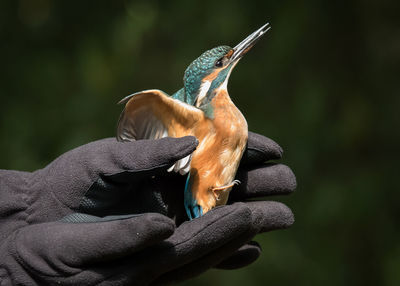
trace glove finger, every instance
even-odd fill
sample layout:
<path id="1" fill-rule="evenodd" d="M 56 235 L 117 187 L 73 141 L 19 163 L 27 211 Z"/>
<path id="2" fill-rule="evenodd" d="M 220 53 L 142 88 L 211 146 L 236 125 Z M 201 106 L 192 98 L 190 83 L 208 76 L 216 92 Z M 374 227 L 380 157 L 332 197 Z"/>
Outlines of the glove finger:
<path id="1" fill-rule="evenodd" d="M 249 131 L 248 138 L 247 148 L 246 148 L 241 161 L 241 166 L 246 166 L 256 164 L 263 163 L 269 160 L 273 160 L 280 159 L 283 153 L 283 149 L 274 141 L 262 135 L 255 133 Z"/>
<path id="2" fill-rule="evenodd" d="M 249 265 L 257 260 L 261 253 L 261 247 L 258 243 L 254 241 L 250 241 L 249 243 L 245 244 L 230 256 L 223 260 L 222 262 L 215 266 L 215 268 L 227 270 L 242 268 Z"/>
<path id="3" fill-rule="evenodd" d="M 248 229 L 230 237 L 228 233 L 225 237 L 224 242 L 219 248 L 210 251 L 203 251 L 203 255 L 199 257 L 195 255 L 189 260 L 185 260 L 185 264 L 175 264 L 175 268 L 156 279 L 156 283 L 161 285 L 173 282 L 177 282 L 194 277 L 221 263 L 225 259 L 232 256 L 242 245 L 250 241 L 255 235 L 259 233 L 273 230 L 286 228 L 293 224 L 294 220 L 293 214 L 289 208 L 282 203 L 270 201 L 261 201 L 257 202 L 244 203 L 251 211 L 251 222 L 248 222 Z M 207 240 L 213 240 L 213 232 L 204 229 L 203 234 Z M 227 224 L 243 223 L 239 217 L 234 220 L 223 221 Z M 243 203 L 235 203 L 234 206 Z M 231 207 L 225 206 L 221 209 Z M 213 209 L 210 213 L 214 213 Z M 178 252 L 178 259 L 180 258 Z"/>
<path id="4" fill-rule="evenodd" d="M 145 214 L 129 218 L 87 223 L 74 223 L 56 222 L 39 224 L 24 228 L 21 232 L 18 233 L 17 244 L 18 251 L 23 260 L 29 262 L 33 268 L 47 268 L 39 270 L 45 273 L 56 275 L 54 269 L 50 266 L 55 265 L 58 271 L 71 271 L 75 273 L 77 269 L 84 269 L 86 265 L 113 260 L 131 255 L 133 253 L 163 240 L 170 236 L 173 233 L 175 226 L 172 220 L 159 214 Z M 42 262 L 49 261 L 50 267 Z M 70 267 L 74 267 L 72 271 Z"/>
<path id="5" fill-rule="evenodd" d="M 297 185 L 295 176 L 291 169 L 287 166 L 282 164 L 266 164 L 248 171 L 242 170 L 239 171 L 236 177 L 241 183 L 239 185 L 235 186 L 230 195 L 229 201 L 239 201 L 247 199 L 267 196 L 272 195 L 283 195 L 292 193 L 296 188 Z"/>
<path id="6" fill-rule="evenodd" d="M 148 261 L 148 263 L 142 263 L 137 267 L 141 267 L 140 272 L 153 274 L 147 277 L 148 281 L 140 281 L 140 283 L 145 284 L 149 283 L 162 274 L 168 272 L 175 270 L 179 272 L 181 268 L 220 248 L 228 242 L 248 232 L 251 228 L 251 213 L 244 203 L 237 203 L 233 205 L 216 208 L 199 218 L 184 223 L 179 226 L 171 237 L 138 255 L 133 258 L 131 263 L 138 261 Z M 181 274 L 177 273 L 178 277 Z M 240 247 L 239 244 L 236 248 Z"/>
<path id="7" fill-rule="evenodd" d="M 168 272 L 162 275 L 153 282 L 152 285 L 163 285 L 175 283 L 190 279 L 195 277 L 203 273 L 213 267 L 219 264 L 224 259 L 233 255 L 242 244 L 250 240 L 254 235 L 250 230 L 248 230 L 232 240 L 228 240 L 225 244 L 211 252 L 207 253 L 203 256 L 194 261 L 192 261 Z"/>
<path id="8" fill-rule="evenodd" d="M 245 204 L 251 209 L 252 215 L 252 227 L 255 233 L 262 233 L 274 230 L 285 229 L 291 226 L 294 222 L 294 215 L 290 208 L 284 204 L 279 202 L 273 201 L 252 201 Z"/>
<path id="9" fill-rule="evenodd" d="M 238 203 L 229 206 L 217 207 L 203 216 L 194 220 L 185 222 L 178 227 L 173 235 L 166 240 L 166 244 L 174 247 L 165 248 L 165 244 L 161 246 L 163 255 L 169 256 L 173 252 L 176 256 L 175 266 L 188 262 L 202 256 L 207 253 L 223 245 L 228 241 L 248 231 L 252 218 L 251 213 L 245 203 Z"/>
<path id="10" fill-rule="evenodd" d="M 114 273 L 111 278 L 119 284 L 124 284 L 146 285 L 154 281 L 163 273 L 178 269 L 184 265 L 189 264 L 193 261 L 221 247 L 228 241 L 244 234 L 249 231 L 252 219 L 250 210 L 242 203 L 237 203 L 233 205 L 217 208 L 201 217 L 184 223 L 179 226 L 171 237 L 153 246 L 134 255 L 125 261 L 121 261 L 110 270 Z"/>
<path id="11" fill-rule="evenodd" d="M 108 156 L 110 156 L 106 162 L 115 162 L 117 170 L 109 170 L 109 173 L 116 173 L 121 169 L 130 171 L 145 170 L 164 167 L 169 167 L 177 161 L 191 154 L 196 148 L 198 144 L 198 140 L 192 136 L 187 136 L 180 138 L 174 138 L 168 137 L 155 140 L 141 140 L 130 142 L 118 142 L 113 137 L 104 142 L 108 144 Z"/>

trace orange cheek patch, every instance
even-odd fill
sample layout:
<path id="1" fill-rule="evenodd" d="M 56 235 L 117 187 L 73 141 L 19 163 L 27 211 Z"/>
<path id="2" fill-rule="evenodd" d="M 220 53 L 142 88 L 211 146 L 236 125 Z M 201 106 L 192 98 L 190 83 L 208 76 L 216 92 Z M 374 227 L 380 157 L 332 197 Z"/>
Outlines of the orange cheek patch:
<path id="1" fill-rule="evenodd" d="M 221 71 L 225 69 L 226 68 L 228 67 L 222 67 L 224 68 L 220 68 L 216 69 L 210 74 L 203 78 L 202 82 L 211 81 L 215 80 Z"/>
<path id="2" fill-rule="evenodd" d="M 210 74 L 205 77 L 204 77 L 202 81 L 204 82 L 209 81 L 213 81 L 217 77 L 219 73 L 222 69 L 217 69 Z"/>

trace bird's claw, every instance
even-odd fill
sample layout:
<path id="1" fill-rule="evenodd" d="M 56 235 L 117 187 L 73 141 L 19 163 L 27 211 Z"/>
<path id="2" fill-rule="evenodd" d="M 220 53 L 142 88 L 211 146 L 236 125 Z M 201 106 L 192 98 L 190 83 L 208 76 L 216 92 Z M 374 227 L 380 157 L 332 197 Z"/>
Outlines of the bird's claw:
<path id="1" fill-rule="evenodd" d="M 225 192 L 230 188 L 231 188 L 236 185 L 239 185 L 241 182 L 238 180 L 234 180 L 233 182 L 227 185 L 226 185 L 219 187 L 215 187 L 211 189 L 212 192 L 216 200 L 219 201 L 220 199 L 220 194 L 216 193 L 219 192 Z"/>

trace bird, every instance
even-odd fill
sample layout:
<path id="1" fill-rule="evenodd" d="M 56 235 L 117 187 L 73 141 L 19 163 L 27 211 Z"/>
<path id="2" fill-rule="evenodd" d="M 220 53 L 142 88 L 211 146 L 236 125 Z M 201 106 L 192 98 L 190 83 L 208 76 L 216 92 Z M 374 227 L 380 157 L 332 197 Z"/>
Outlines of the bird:
<path id="1" fill-rule="evenodd" d="M 233 48 L 229 46 L 219 46 L 206 51 L 190 64 L 185 71 L 183 81 L 185 86 L 170 96 L 157 88 L 134 93 L 123 98 L 118 104 L 126 104 L 119 118 L 116 137 L 118 141 L 131 141 L 145 139 L 157 139 L 165 137 L 181 137 L 190 135 L 196 137 L 199 143 L 195 151 L 186 157 L 174 163 L 167 171 L 174 171 L 187 176 L 184 191 L 184 207 L 187 215 L 190 220 L 200 217 L 215 207 L 226 204 L 231 190 L 239 181 L 234 179 L 247 143 L 248 133 L 248 127 L 246 119 L 230 98 L 227 88 L 228 81 L 232 71 L 238 62 L 271 27 L 267 22 Z"/>

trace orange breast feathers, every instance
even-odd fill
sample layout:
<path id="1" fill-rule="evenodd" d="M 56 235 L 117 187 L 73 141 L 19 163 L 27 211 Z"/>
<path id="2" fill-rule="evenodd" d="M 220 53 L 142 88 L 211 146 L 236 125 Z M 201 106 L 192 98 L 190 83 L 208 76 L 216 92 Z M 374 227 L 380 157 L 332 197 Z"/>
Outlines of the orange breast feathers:
<path id="1" fill-rule="evenodd" d="M 246 145 L 248 136 L 248 130 L 247 123 L 244 117 L 231 100 L 226 92 L 220 92 L 212 99 L 212 104 L 214 108 L 214 120 L 206 118 L 199 123 L 194 130 L 194 134 L 199 141 L 199 146 L 192 155 L 191 170 L 191 191 L 198 204 L 203 208 L 203 214 L 216 206 L 226 204 L 230 191 L 235 183 L 234 178 Z"/>
<path id="2" fill-rule="evenodd" d="M 217 205 L 225 204 L 228 198 L 229 192 L 236 182 L 234 178 L 247 141 L 248 133 L 246 120 L 230 99 L 226 90 L 220 89 L 217 95 L 213 97 L 211 104 L 213 108 L 213 119 L 206 117 L 203 111 L 195 107 L 174 99 L 159 90 L 147 90 L 128 96 L 121 101 L 126 105 L 120 117 L 117 138 L 121 141 L 129 141 L 143 139 L 155 139 L 167 136 L 178 137 L 193 135 L 199 140 L 199 146 L 191 156 L 191 163 L 189 156 L 176 162 L 171 168 L 184 173 L 190 169 L 190 188 L 193 197 L 202 208 L 204 213 L 208 211 Z"/>

